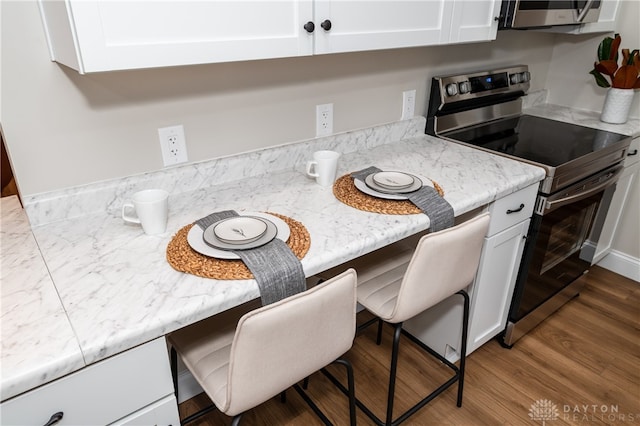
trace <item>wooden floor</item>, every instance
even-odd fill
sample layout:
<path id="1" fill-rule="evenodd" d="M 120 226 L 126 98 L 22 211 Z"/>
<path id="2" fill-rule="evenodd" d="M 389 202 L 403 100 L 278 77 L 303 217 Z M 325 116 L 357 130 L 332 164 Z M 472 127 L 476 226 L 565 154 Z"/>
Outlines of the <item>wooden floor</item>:
<path id="1" fill-rule="evenodd" d="M 456 386 L 449 389 L 404 423 L 410 425 L 525 425 L 546 424 L 550 426 L 567 425 L 640 424 L 640 284 L 598 267 L 594 267 L 585 278 L 585 287 L 581 294 L 516 343 L 512 349 L 504 349 L 494 339 L 468 356 L 463 405 L 460 409 L 455 406 Z M 347 357 L 354 365 L 357 396 L 383 418 L 390 351 L 390 327 L 386 327 L 382 345 L 375 346 L 375 327 L 371 327 L 357 338 Z M 449 371 L 420 353 L 407 339 L 402 339 L 396 396 L 396 413 L 409 407 L 445 379 Z M 242 425 L 318 425 L 322 424 L 297 394 L 289 389 L 286 405 L 275 398 L 243 415 Z M 347 400 L 321 373 L 311 376 L 309 393 L 335 425 L 349 425 Z M 179 405 L 182 418 L 211 402 L 203 393 Z M 191 424 L 200 426 L 229 425 L 230 419 L 216 411 Z M 374 424 L 358 409 L 358 425 Z M 555 409 L 542 414 L 537 410 L 549 403 L 555 405 Z M 331 370 L 339 377 L 345 378 L 342 368 L 337 366 Z"/>

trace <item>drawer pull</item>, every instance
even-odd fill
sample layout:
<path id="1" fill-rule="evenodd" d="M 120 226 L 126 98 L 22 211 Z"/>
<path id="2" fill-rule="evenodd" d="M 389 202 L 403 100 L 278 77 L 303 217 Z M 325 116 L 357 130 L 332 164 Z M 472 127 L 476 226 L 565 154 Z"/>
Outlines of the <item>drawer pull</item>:
<path id="1" fill-rule="evenodd" d="M 633 156 L 638 154 L 638 149 L 634 149 L 633 151 L 629 151 L 627 154 L 627 156 Z"/>
<path id="2" fill-rule="evenodd" d="M 508 209 L 506 212 L 506 214 L 510 214 L 515 213 L 522 211 L 525 206 L 525 204 L 520 204 L 519 208 L 515 209 Z"/>
<path id="3" fill-rule="evenodd" d="M 54 414 L 53 414 L 49 420 L 44 426 L 52 426 L 58 423 L 63 417 L 63 412 L 58 412 Z"/>

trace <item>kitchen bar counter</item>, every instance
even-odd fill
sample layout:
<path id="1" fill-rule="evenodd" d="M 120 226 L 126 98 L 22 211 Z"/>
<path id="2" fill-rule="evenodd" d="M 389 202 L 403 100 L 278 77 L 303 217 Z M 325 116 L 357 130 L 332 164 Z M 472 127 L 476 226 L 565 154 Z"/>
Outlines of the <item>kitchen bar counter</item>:
<path id="1" fill-rule="evenodd" d="M 174 270 L 166 261 L 165 250 L 172 237 L 180 228 L 214 211 L 229 209 L 273 212 L 288 216 L 302 223 L 310 233 L 311 247 L 301 263 L 307 277 L 429 228 L 429 218 L 423 214 L 395 216 L 364 212 L 343 204 L 334 197 L 331 188 L 322 188 L 304 174 L 304 166 L 314 150 L 333 149 L 341 152 L 338 175 L 375 165 L 383 169 L 409 171 L 433 179 L 444 189 L 445 197 L 459 216 L 539 181 L 544 177 L 544 171 L 536 167 L 424 135 L 424 117 L 408 121 L 264 150 L 238 156 L 187 165 L 125 179 L 29 197 L 25 203 L 37 242 L 87 365 L 93 363 L 257 297 L 259 289 L 253 280 L 221 281 L 201 278 Z M 140 227 L 125 224 L 120 217 L 120 207 L 134 191 L 160 186 L 170 192 L 170 215 L 167 232 L 159 236 L 146 236 Z M 2 395 L 4 399 L 51 379 L 34 366 L 32 371 L 22 370 L 24 385 L 7 387 L 3 339 Z M 75 357 L 54 368 L 68 372 L 80 367 Z M 30 352 L 32 343 L 24 342 L 15 354 Z M 42 338 L 49 338 L 53 333 L 43 333 Z M 3 268 L 6 251 L 3 242 Z"/>

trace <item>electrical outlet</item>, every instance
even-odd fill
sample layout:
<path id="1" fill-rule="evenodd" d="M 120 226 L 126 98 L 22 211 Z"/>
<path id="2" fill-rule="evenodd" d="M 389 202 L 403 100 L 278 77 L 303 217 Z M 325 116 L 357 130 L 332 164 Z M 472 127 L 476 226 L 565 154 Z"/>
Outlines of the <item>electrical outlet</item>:
<path id="1" fill-rule="evenodd" d="M 328 104 L 316 105 L 316 137 L 331 135 L 333 132 L 333 104 L 332 103 Z"/>
<path id="2" fill-rule="evenodd" d="M 401 119 L 406 120 L 414 117 L 415 113 L 415 107 L 416 89 L 412 90 L 404 91 L 403 94 L 402 115 Z"/>
<path id="3" fill-rule="evenodd" d="M 162 152 L 164 166 L 168 166 L 189 161 L 188 160 L 186 145 L 186 141 L 184 133 L 184 129 L 182 125 L 175 125 L 177 126 L 166 127 L 158 129 L 158 133 Z"/>

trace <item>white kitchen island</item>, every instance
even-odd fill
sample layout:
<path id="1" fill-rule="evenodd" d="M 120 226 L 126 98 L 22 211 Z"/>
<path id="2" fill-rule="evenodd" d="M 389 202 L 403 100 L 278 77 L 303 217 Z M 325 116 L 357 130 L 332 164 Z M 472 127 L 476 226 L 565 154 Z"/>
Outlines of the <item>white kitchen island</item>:
<path id="1" fill-rule="evenodd" d="M 85 365 L 90 366 L 155 340 L 177 329 L 258 297 L 258 288 L 253 280 L 222 281 L 202 278 L 176 271 L 167 263 L 165 250 L 173 235 L 182 227 L 214 211 L 227 209 L 274 212 L 290 217 L 306 226 L 311 238 L 311 247 L 301 262 L 307 277 L 430 228 L 426 215 L 388 215 L 364 212 L 343 204 L 334 197 L 331 188 L 322 188 L 304 174 L 304 164 L 315 150 L 332 149 L 341 152 L 338 175 L 344 174 L 373 165 L 383 169 L 408 171 L 430 178 L 441 186 L 457 217 L 480 208 L 517 191 L 535 184 L 544 177 L 543 169 L 435 138 L 424 134 L 424 117 L 383 126 L 282 146 L 241 155 L 171 168 L 157 172 L 27 197 L 25 204 L 37 243 L 64 311 L 75 335 Z M 141 228 L 123 223 L 119 208 L 133 192 L 153 186 L 170 191 L 170 216 L 167 233 L 159 236 L 146 236 Z M 41 376 L 34 365 L 12 370 L 13 384 L 9 389 L 5 369 L 2 374 L 2 398 L 6 400 L 54 378 Z M 68 372 L 82 368 L 84 364 L 68 364 L 59 358 L 60 365 L 49 367 Z M 26 342 L 24 347 L 17 347 L 14 352 L 26 354 L 46 348 Z M 3 321 L 3 333 L 16 331 Z M 6 298 L 3 281 L 3 307 Z"/>

